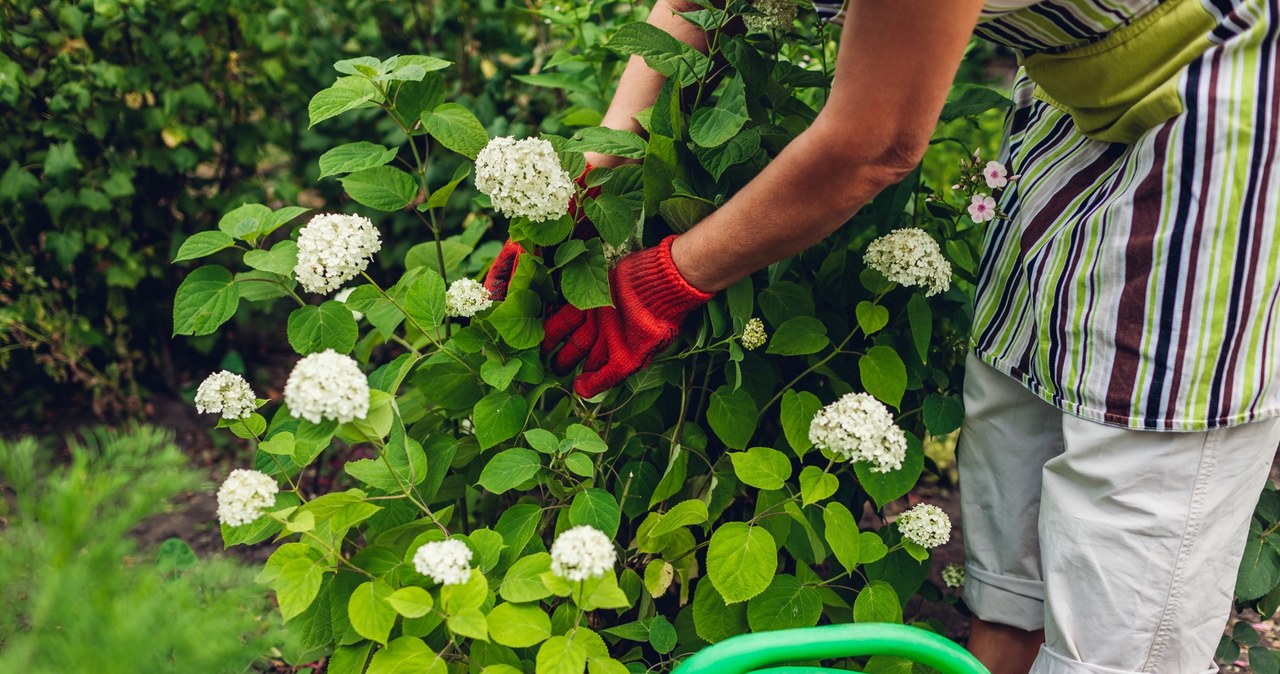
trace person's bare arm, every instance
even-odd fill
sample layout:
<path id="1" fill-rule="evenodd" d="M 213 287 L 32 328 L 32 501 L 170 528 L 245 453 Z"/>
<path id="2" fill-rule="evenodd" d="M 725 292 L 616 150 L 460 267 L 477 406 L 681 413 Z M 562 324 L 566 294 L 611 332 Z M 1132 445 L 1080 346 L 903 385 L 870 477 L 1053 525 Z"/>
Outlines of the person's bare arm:
<path id="1" fill-rule="evenodd" d="M 652 69 L 638 56 L 631 56 L 620 78 L 614 95 L 600 125 L 607 128 L 642 133 L 642 129 L 635 119 L 636 114 L 653 105 L 665 81 L 665 77 Z M 707 49 L 707 36 L 702 30 L 679 16 L 679 12 L 695 11 L 702 8 L 688 0 L 657 0 L 646 22 L 663 30 L 679 40 L 704 53 Z M 588 162 L 597 167 L 612 167 L 632 161 L 588 151 L 585 155 Z"/>
<path id="2" fill-rule="evenodd" d="M 692 285 L 706 291 L 719 291 L 756 270 L 808 248 L 830 234 L 884 188 L 904 178 L 917 165 L 924 152 L 984 0 L 849 0 L 831 97 L 813 125 L 799 136 L 760 174 L 725 205 L 675 241 L 670 253 L 677 267 Z"/>

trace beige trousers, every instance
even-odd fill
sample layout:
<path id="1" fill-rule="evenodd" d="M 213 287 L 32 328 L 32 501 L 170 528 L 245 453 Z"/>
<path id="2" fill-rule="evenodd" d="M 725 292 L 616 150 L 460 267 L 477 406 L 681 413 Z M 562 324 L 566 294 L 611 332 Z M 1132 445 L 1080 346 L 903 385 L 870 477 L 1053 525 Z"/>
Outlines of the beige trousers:
<path id="1" fill-rule="evenodd" d="M 964 390 L 966 419 L 958 445 L 962 525 L 967 556 L 965 602 L 983 620 L 1029 629 L 1046 629 L 1046 642 L 1032 670 L 1034 674 L 1125 673 L 1197 674 L 1217 671 L 1212 658 L 1228 616 L 1248 525 L 1280 440 L 1280 420 L 1271 419 L 1224 429 L 1190 433 L 1137 431 L 1103 425 L 1068 415 L 1041 400 L 1012 379 L 970 355 Z"/>

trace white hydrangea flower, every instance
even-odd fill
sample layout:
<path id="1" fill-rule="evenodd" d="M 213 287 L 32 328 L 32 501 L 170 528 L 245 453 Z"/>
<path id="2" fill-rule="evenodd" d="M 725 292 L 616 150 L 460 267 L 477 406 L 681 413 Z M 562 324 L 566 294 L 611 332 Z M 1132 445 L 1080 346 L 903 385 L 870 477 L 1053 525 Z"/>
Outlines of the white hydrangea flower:
<path id="1" fill-rule="evenodd" d="M 897 527 L 904 537 L 927 549 L 931 549 L 946 543 L 950 539 L 951 523 L 945 512 L 935 505 L 922 503 L 899 515 L 897 519 Z"/>
<path id="2" fill-rule="evenodd" d="M 259 471 L 244 469 L 234 469 L 229 475 L 217 492 L 217 515 L 220 522 L 229 526 L 238 526 L 253 522 L 274 505 L 279 488 L 275 479 Z"/>
<path id="3" fill-rule="evenodd" d="M 617 265 L 623 258 L 631 252 L 633 247 L 630 239 L 617 246 L 613 246 L 607 243 L 602 243 L 602 251 L 604 255 L 607 267 L 611 269 Z"/>
<path id="4" fill-rule="evenodd" d="M 971 203 L 967 208 L 968 212 L 975 223 L 981 223 L 989 221 L 995 218 L 997 206 L 995 200 L 991 196 L 984 194 L 974 194 L 971 199 Z"/>
<path id="5" fill-rule="evenodd" d="M 864 262 L 890 280 L 904 286 L 924 288 L 926 296 L 932 296 L 950 289 L 952 269 L 935 240 L 922 229 L 912 227 L 895 230 L 873 241 L 868 247 L 864 256 Z"/>
<path id="6" fill-rule="evenodd" d="M 759 318 L 752 318 L 746 324 L 740 339 L 741 346 L 748 350 L 753 350 L 762 346 L 767 342 L 767 335 L 763 321 Z"/>
<path id="7" fill-rule="evenodd" d="M 472 550 L 462 541 L 455 539 L 429 542 L 419 547 L 413 558 L 413 565 L 418 572 L 431 578 L 434 582 L 444 585 L 453 585 L 466 583 L 471 573 Z"/>
<path id="8" fill-rule="evenodd" d="M 239 375 L 225 370 L 212 374 L 203 381 L 198 388 L 195 397 L 196 408 L 199 413 L 211 413 L 220 414 L 223 419 L 232 420 L 244 419 L 250 416 L 256 407 L 256 396 L 247 381 Z"/>
<path id="9" fill-rule="evenodd" d="M 446 293 L 446 311 L 449 316 L 456 317 L 470 317 L 492 305 L 491 293 L 480 283 L 470 278 L 463 278 L 455 281 L 451 284 Z"/>
<path id="10" fill-rule="evenodd" d="M 290 374 L 284 389 L 284 398 L 292 416 L 304 418 L 313 423 L 319 423 L 324 419 L 331 419 L 343 423 L 356 419 L 362 419 L 367 415 L 370 398 L 368 380 L 354 359 L 329 349 L 303 357 Z"/>
<path id="11" fill-rule="evenodd" d="M 865 461 L 871 463 L 871 472 L 888 472 L 900 468 L 905 457 L 907 442 L 904 431 L 896 425 L 887 407 L 867 393 L 849 393 L 820 410 L 810 424 L 809 437 L 815 446 L 829 451 L 844 461 Z"/>
<path id="12" fill-rule="evenodd" d="M 797 16 L 797 5 L 795 0 L 755 0 L 753 4 L 758 14 L 743 15 L 743 20 L 750 32 L 767 32 L 773 30 L 787 30 L 791 28 Z"/>
<path id="13" fill-rule="evenodd" d="M 319 214 L 314 217 L 299 231 L 297 260 L 294 273 L 299 284 L 309 292 L 324 294 L 334 291 L 366 269 L 371 257 L 381 249 L 380 234 L 369 219 L 358 215 L 336 214 Z"/>
<path id="14" fill-rule="evenodd" d="M 1008 185 L 1009 179 L 1006 167 L 998 161 L 988 161 L 983 171 L 983 176 L 988 187 L 992 189 L 1002 188 Z"/>
<path id="15" fill-rule="evenodd" d="M 954 563 L 948 563 L 941 572 L 941 577 L 945 585 L 950 588 L 959 588 L 964 586 L 966 579 L 966 571 L 962 565 Z"/>
<path id="16" fill-rule="evenodd" d="M 553 146 L 548 141 L 538 138 L 527 138 L 518 141 L 511 137 L 499 137 L 491 140 L 478 155 L 475 162 L 475 183 L 478 190 L 489 196 L 495 209 L 509 217 L 521 216 L 537 222 L 559 218 L 567 213 L 575 190 L 573 180 L 561 165 Z"/>
<path id="17" fill-rule="evenodd" d="M 575 582 L 604 575 L 613 568 L 616 561 L 616 552 L 612 542 L 602 531 L 588 525 L 580 525 L 564 531 L 554 542 L 550 551 L 552 572 L 567 580 Z"/>

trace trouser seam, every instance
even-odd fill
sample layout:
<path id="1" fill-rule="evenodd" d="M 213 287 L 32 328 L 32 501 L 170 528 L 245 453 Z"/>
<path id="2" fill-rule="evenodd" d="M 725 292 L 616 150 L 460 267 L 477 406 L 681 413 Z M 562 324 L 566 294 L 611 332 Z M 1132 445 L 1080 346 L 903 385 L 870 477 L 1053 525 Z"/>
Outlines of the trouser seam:
<path id="1" fill-rule="evenodd" d="M 1185 584 L 1186 565 L 1203 524 L 1203 510 L 1208 486 L 1213 477 L 1222 431 L 1207 432 L 1196 474 L 1185 526 L 1176 557 L 1168 593 L 1152 643 L 1141 671 L 1148 672 L 1162 671 L 1161 665 L 1176 621 L 1176 615 L 1180 612 Z"/>

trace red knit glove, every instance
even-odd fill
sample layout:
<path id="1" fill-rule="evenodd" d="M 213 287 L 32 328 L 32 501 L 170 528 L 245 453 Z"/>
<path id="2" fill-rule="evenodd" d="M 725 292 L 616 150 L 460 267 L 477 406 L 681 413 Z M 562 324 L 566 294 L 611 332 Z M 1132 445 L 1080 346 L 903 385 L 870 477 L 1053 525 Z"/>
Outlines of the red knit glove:
<path id="1" fill-rule="evenodd" d="M 510 282 L 515 273 L 519 255 L 527 251 L 517 242 L 509 238 L 500 251 L 486 275 L 484 285 L 493 300 L 498 301 L 505 299 Z M 570 201 L 568 210 L 577 224 L 574 235 L 580 238 L 584 238 L 589 234 L 583 230 L 589 229 L 590 223 L 585 216 L 585 212 L 575 195 Z M 588 188 L 586 184 L 586 176 L 594 168 L 588 163 L 582 173 L 575 181 L 579 189 L 584 191 L 584 198 L 594 198 L 600 194 L 600 186 Z"/>
<path id="2" fill-rule="evenodd" d="M 686 316 L 711 298 L 712 294 L 699 290 L 687 282 L 671 259 L 670 246 L 676 235 L 671 235 L 658 246 L 625 256 L 609 274 L 613 306 L 582 310 L 566 304 L 545 322 L 544 353 L 549 353 L 563 341 L 564 346 L 553 358 L 552 367 L 560 375 L 565 374 L 585 358 L 583 370 L 573 383 L 578 396 L 590 397 L 614 387 L 628 376 L 642 369 L 674 340 Z"/>

